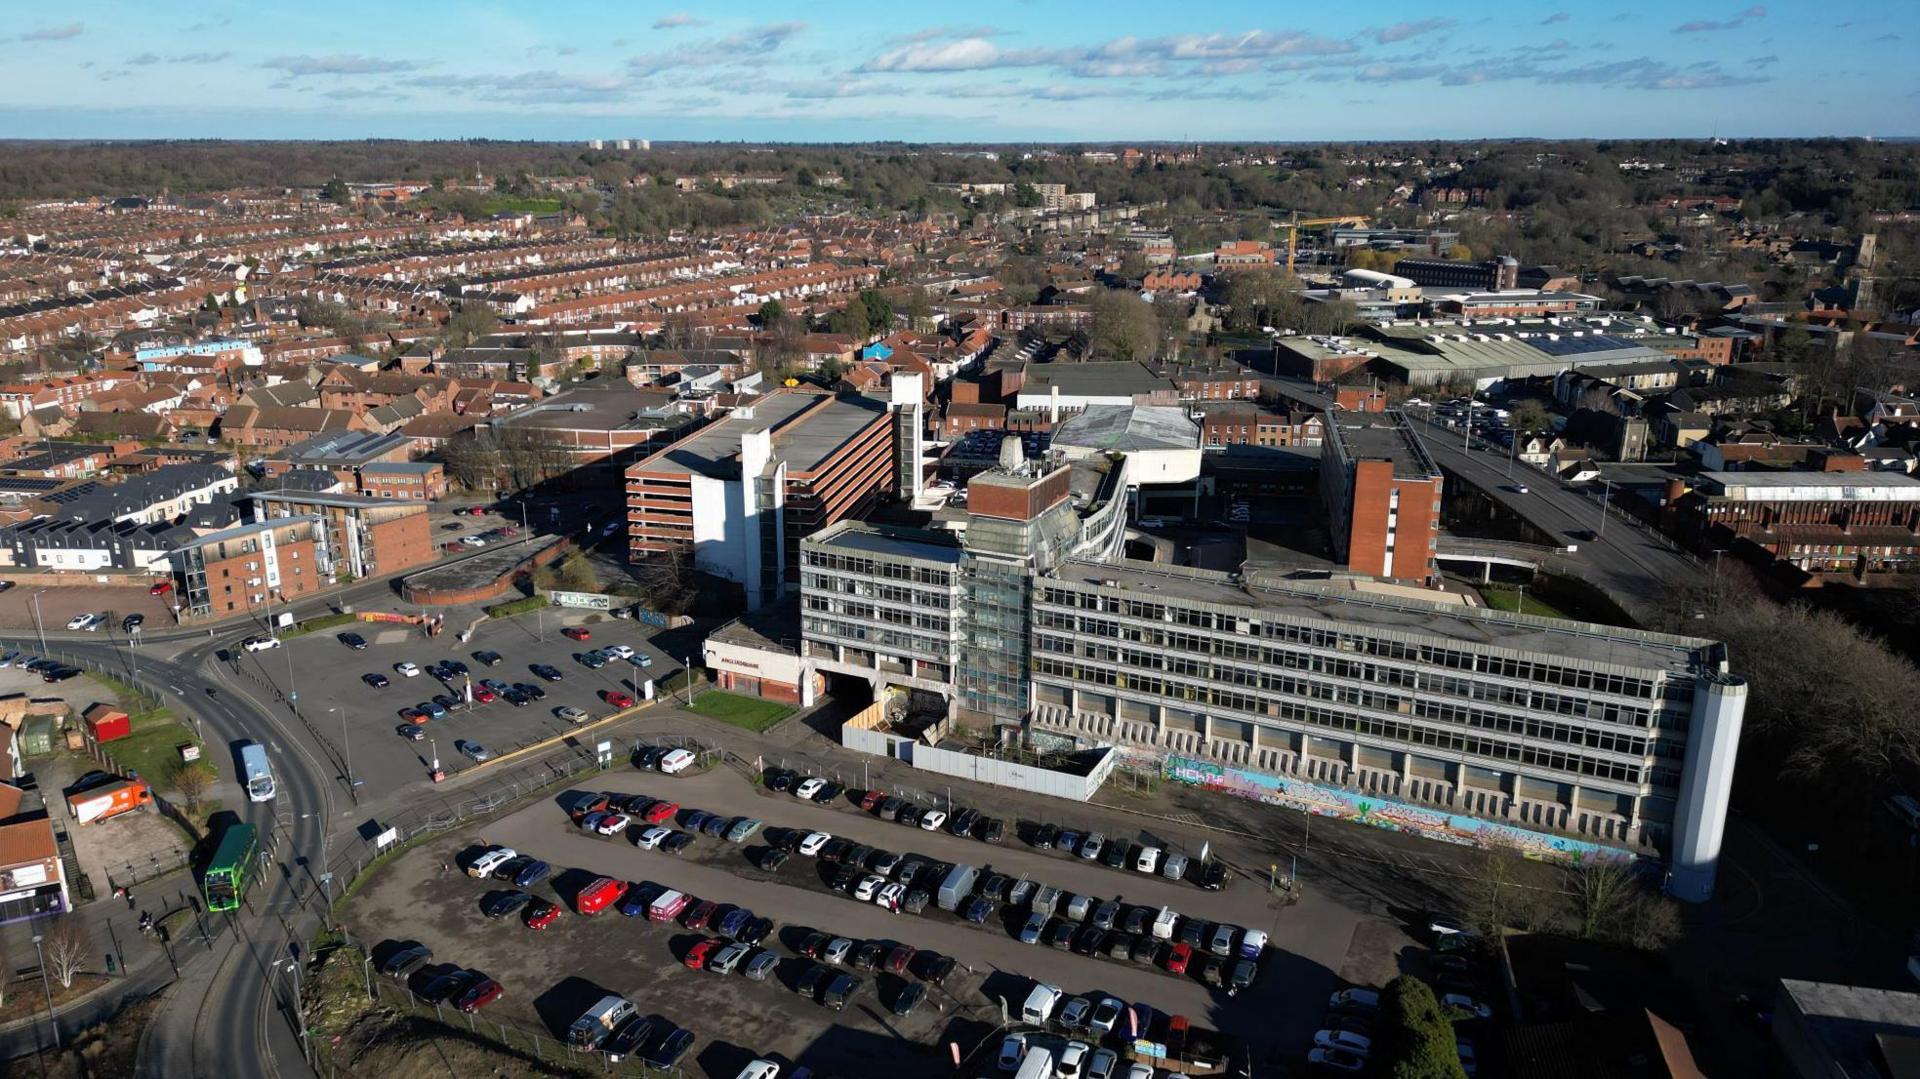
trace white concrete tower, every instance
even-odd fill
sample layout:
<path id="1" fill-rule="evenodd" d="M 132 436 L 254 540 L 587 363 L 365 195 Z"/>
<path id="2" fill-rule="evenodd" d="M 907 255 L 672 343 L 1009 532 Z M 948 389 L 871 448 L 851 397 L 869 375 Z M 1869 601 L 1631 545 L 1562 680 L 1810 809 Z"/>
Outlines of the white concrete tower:
<path id="1" fill-rule="evenodd" d="M 1701 674 L 1694 696 L 1685 763 L 1675 812 L 1668 889 L 1675 898 L 1692 903 L 1707 902 L 1713 895 L 1747 698 L 1746 680 L 1717 670 Z"/>

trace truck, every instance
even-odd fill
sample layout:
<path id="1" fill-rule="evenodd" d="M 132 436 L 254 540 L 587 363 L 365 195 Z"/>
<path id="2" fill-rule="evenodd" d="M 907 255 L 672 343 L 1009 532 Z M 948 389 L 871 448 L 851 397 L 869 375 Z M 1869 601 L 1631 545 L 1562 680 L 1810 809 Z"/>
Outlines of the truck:
<path id="1" fill-rule="evenodd" d="M 690 899 L 685 893 L 669 889 L 653 899 L 649 904 L 647 914 L 649 920 L 655 922 L 664 922 L 673 920 L 689 905 Z"/>
<path id="2" fill-rule="evenodd" d="M 1062 894 L 1061 890 L 1050 885 L 1041 885 L 1034 894 L 1031 900 L 1030 910 L 1034 913 L 1050 916 L 1054 914 Z"/>
<path id="3" fill-rule="evenodd" d="M 1180 915 L 1164 905 L 1155 916 L 1151 928 L 1151 934 L 1154 939 L 1161 940 L 1168 940 L 1172 938 Z"/>
<path id="4" fill-rule="evenodd" d="M 67 795 L 67 804 L 70 813 L 78 824 L 86 824 L 106 820 L 124 813 L 142 809 L 152 804 L 153 796 L 149 785 L 138 777 L 115 780 Z"/>
<path id="5" fill-rule="evenodd" d="M 938 907 L 949 912 L 956 911 L 962 902 L 972 893 L 977 881 L 979 873 L 978 868 L 961 862 L 953 867 L 939 886 L 936 896 Z"/>
<path id="6" fill-rule="evenodd" d="M 571 1047 L 596 1050 L 619 1026 L 639 1011 L 633 1002 L 616 995 L 606 995 L 573 1022 L 568 1029 L 568 1040 Z"/>
<path id="7" fill-rule="evenodd" d="M 244 784 L 251 802 L 260 802 L 272 800 L 276 794 L 275 784 L 264 746 L 251 742 L 242 746 L 240 750 Z"/>

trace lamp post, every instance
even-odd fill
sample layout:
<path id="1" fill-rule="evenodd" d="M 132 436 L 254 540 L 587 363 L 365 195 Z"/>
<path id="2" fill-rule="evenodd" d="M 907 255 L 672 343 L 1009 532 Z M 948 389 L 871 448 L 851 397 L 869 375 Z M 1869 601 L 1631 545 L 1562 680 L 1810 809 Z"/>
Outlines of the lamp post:
<path id="1" fill-rule="evenodd" d="M 1607 507 L 1610 495 L 1610 480 L 1603 479 L 1603 495 L 1600 508 L 1600 519 L 1597 535 L 1603 538 L 1607 515 Z"/>
<path id="2" fill-rule="evenodd" d="M 42 654 L 46 653 L 48 649 L 39 607 L 39 597 L 46 590 L 42 589 L 34 592 L 30 598 L 33 611 L 35 624 L 40 643 Z"/>
<path id="3" fill-rule="evenodd" d="M 289 958 L 276 960 L 272 963 L 272 969 L 277 971 L 284 965 L 291 974 L 294 995 L 293 1020 L 302 1047 L 303 1055 L 311 1060 L 310 1050 L 302 1003 L 298 964 L 296 960 Z"/>
<path id="4" fill-rule="evenodd" d="M 355 778 L 351 763 L 350 742 L 347 715 L 344 710 L 340 710 L 342 734 L 342 744 L 343 762 L 350 791 L 357 805 L 357 788 L 361 783 Z M 336 707 L 329 707 L 329 713 L 336 711 Z"/>
<path id="5" fill-rule="evenodd" d="M 32 938 L 40 968 L 40 974 L 49 1015 L 49 1022 L 52 1032 L 52 1047 L 57 1051 L 60 1046 L 60 1036 L 51 994 L 51 984 L 49 974 L 46 968 L 42 946 L 43 935 L 36 933 Z"/>

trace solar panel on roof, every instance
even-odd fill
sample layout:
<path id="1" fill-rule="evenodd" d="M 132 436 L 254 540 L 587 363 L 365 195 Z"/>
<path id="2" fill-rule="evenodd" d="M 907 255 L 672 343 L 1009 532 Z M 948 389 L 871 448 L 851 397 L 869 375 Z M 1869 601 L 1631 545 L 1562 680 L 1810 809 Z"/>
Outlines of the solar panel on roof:
<path id="1" fill-rule="evenodd" d="M 1620 338 L 1604 335 L 1575 337 L 1563 336 L 1556 340 L 1544 337 L 1529 338 L 1527 343 L 1549 355 L 1560 357 L 1636 348 L 1635 344 Z"/>

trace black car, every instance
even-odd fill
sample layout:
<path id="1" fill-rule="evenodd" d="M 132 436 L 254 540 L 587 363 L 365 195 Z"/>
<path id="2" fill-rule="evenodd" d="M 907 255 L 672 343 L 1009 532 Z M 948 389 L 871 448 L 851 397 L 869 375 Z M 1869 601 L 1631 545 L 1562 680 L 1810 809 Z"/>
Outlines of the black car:
<path id="1" fill-rule="evenodd" d="M 1100 861 L 1109 868 L 1121 869 L 1131 864 L 1130 859 L 1131 854 L 1129 845 L 1123 842 L 1116 841 L 1111 843 L 1103 850 Z"/>
<path id="2" fill-rule="evenodd" d="M 883 942 L 870 940 L 863 942 L 856 947 L 850 958 L 850 965 L 855 969 L 865 971 L 874 971 L 891 947 Z"/>
<path id="3" fill-rule="evenodd" d="M 824 964 L 816 963 L 804 972 L 796 984 L 795 991 L 800 995 L 816 999 L 820 991 L 838 972 L 832 967 Z"/>
<path id="4" fill-rule="evenodd" d="M 654 1019 L 638 1015 L 631 1017 L 614 1031 L 601 1046 L 602 1050 L 616 1059 L 634 1052 L 646 1043 L 655 1033 L 657 1026 Z"/>
<path id="5" fill-rule="evenodd" d="M 1182 918 L 1177 937 L 1178 941 L 1187 945 L 1196 952 L 1203 951 L 1206 940 L 1206 922 L 1200 918 Z"/>
<path id="6" fill-rule="evenodd" d="M 791 790 L 798 777 L 792 770 L 781 768 L 768 768 L 764 774 L 765 784 L 769 790 L 776 792 L 785 792 Z"/>
<path id="7" fill-rule="evenodd" d="M 338 635 L 338 640 L 343 644 L 355 650 L 365 650 L 368 646 L 367 642 L 364 637 L 357 633 L 351 632 L 344 632 Z"/>
<path id="8" fill-rule="evenodd" d="M 461 661 L 452 659 L 443 661 L 442 667 L 456 675 L 464 676 L 468 674 L 470 670 L 466 664 Z"/>
<path id="9" fill-rule="evenodd" d="M 1007 890 L 1011 883 L 1011 879 L 1005 873 L 991 872 L 984 878 L 978 889 L 978 894 L 995 901 L 1005 901 Z"/>
<path id="10" fill-rule="evenodd" d="M 1097 927 L 1087 926 L 1080 931 L 1073 943 L 1072 950 L 1080 955 L 1091 956 L 1099 954 L 1107 933 Z"/>
<path id="11" fill-rule="evenodd" d="M 482 899 L 480 910 L 486 917 L 494 919 L 504 918 L 513 914 L 532 901 L 533 896 L 527 892 L 515 890 L 491 893 Z"/>
<path id="12" fill-rule="evenodd" d="M 1150 924 L 1156 912 L 1146 907 L 1135 906 L 1128 909 L 1122 924 L 1126 932 L 1137 935 L 1147 932 Z"/>
<path id="13" fill-rule="evenodd" d="M 55 667 L 42 672 L 43 683 L 57 683 L 72 679 L 81 673 L 78 669 L 69 667 Z"/>
<path id="14" fill-rule="evenodd" d="M 943 984 L 956 968 L 958 964 L 954 957 L 923 951 L 914 957 L 911 964 L 912 972 L 926 982 L 937 985 Z"/>
<path id="15" fill-rule="evenodd" d="M 1000 843 L 1004 836 L 1004 823 L 1001 819 L 988 817 L 975 826 L 974 836 L 979 840 L 990 843 Z"/>
<path id="16" fill-rule="evenodd" d="M 511 687 L 533 701 L 541 701 L 547 698 L 547 691 L 535 684 L 515 682 Z"/>
<path id="17" fill-rule="evenodd" d="M 790 856 L 786 851 L 775 848 L 767 848 L 759 857 L 756 863 L 758 867 L 764 871 L 776 871 L 788 861 Z"/>
<path id="18" fill-rule="evenodd" d="M 771 934 L 774 924 L 772 919 L 764 917 L 755 917 L 748 920 L 744 927 L 734 936 L 736 940 L 742 943 L 758 946 Z"/>
<path id="19" fill-rule="evenodd" d="M 426 1003 L 435 1004 L 449 1000 L 464 990 L 481 975 L 475 971 L 457 969 L 434 977 L 418 989 L 417 996 Z"/>
<path id="20" fill-rule="evenodd" d="M 1035 832 L 1032 843 L 1036 849 L 1052 849 L 1059 834 L 1059 826 L 1049 823 L 1042 823 Z"/>
<path id="21" fill-rule="evenodd" d="M 853 846 L 852 841 L 836 837 L 826 842 L 821 848 L 818 855 L 819 860 L 826 863 L 835 863 L 843 860 L 846 854 Z"/>
<path id="22" fill-rule="evenodd" d="M 1061 950 L 1066 950 L 1070 948 L 1079 927 L 1076 923 L 1063 919 L 1056 919 L 1048 931 L 1047 942 L 1051 947 Z"/>
<path id="23" fill-rule="evenodd" d="M 369 686 L 376 689 L 388 687 L 391 683 L 385 675 L 377 673 L 370 673 L 362 676 L 363 682 Z"/>
<path id="24" fill-rule="evenodd" d="M 504 661 L 504 657 L 499 653 L 488 650 L 473 652 L 473 658 L 487 667 L 497 667 Z"/>
<path id="25" fill-rule="evenodd" d="M 530 668 L 531 672 L 543 680 L 550 682 L 557 682 L 563 680 L 563 672 L 557 668 L 547 664 L 533 664 Z"/>
<path id="26" fill-rule="evenodd" d="M 846 864 L 856 867 L 863 867 L 867 864 L 867 860 L 876 852 L 874 847 L 856 843 L 846 851 L 842 859 Z"/>
<path id="27" fill-rule="evenodd" d="M 1147 934 L 1137 938 L 1130 957 L 1134 963 L 1149 966 L 1158 966 L 1165 950 L 1159 941 Z"/>
<path id="28" fill-rule="evenodd" d="M 644 1055 L 644 1062 L 651 1068 L 665 1070 L 674 1068 L 695 1041 L 695 1036 L 693 1032 L 684 1028 L 675 1027 L 661 1039 L 656 1046 Z"/>
<path id="29" fill-rule="evenodd" d="M 924 997 L 925 993 L 925 985 L 918 983 L 905 983 L 888 1004 L 889 1011 L 896 1016 L 904 1017 L 909 1016 Z"/>
<path id="30" fill-rule="evenodd" d="M 845 786 L 837 782 L 829 781 L 814 794 L 812 801 L 819 804 L 829 804 L 845 792 Z"/>
<path id="31" fill-rule="evenodd" d="M 510 687 L 497 695 L 514 707 L 524 707 L 531 703 L 531 698 L 524 693 L 514 688 Z"/>
<path id="32" fill-rule="evenodd" d="M 1224 863 L 1216 860 L 1210 860 L 1205 866 L 1199 878 L 1199 885 L 1206 890 L 1222 890 L 1226 887 L 1229 880 L 1228 870 Z"/>
<path id="33" fill-rule="evenodd" d="M 432 951 L 425 944 L 416 944 L 401 948 L 390 955 L 378 965 L 378 973 L 388 977 L 403 980 L 409 977 L 431 961 Z"/>
<path id="34" fill-rule="evenodd" d="M 820 998 L 820 1003 L 834 1011 L 842 1010 L 847 1002 L 859 989 L 863 983 L 861 979 L 845 973 L 838 973 L 828 984 Z"/>
<path id="35" fill-rule="evenodd" d="M 666 747 L 654 746 L 636 752 L 633 757 L 633 762 L 635 767 L 642 770 L 656 770 L 659 763 L 670 750 Z"/>
<path id="36" fill-rule="evenodd" d="M 894 819 L 897 823 L 917 827 L 928 810 L 924 807 L 911 803 L 907 803 L 901 807 Z"/>

